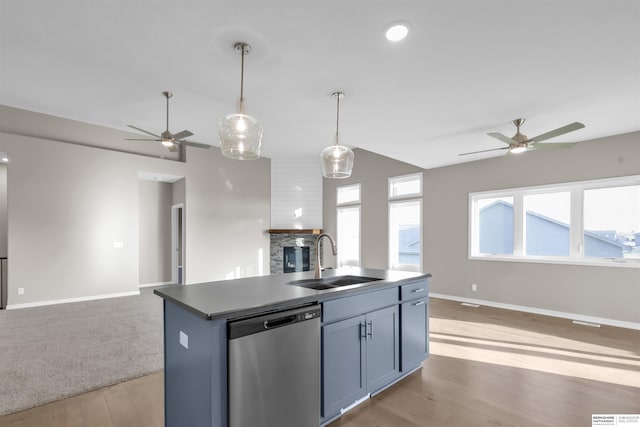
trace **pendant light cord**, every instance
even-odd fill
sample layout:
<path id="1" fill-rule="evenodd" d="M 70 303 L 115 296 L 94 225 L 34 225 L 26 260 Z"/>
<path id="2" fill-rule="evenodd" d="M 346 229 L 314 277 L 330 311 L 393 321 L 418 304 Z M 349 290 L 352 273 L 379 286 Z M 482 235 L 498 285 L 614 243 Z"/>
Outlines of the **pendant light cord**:
<path id="1" fill-rule="evenodd" d="M 166 130 L 168 133 L 169 125 L 169 95 L 166 95 Z"/>
<path id="2" fill-rule="evenodd" d="M 339 121 L 340 101 L 340 96 L 339 92 L 336 96 L 337 100 L 337 105 L 336 124 L 336 145 L 339 145 Z"/>
<path id="3" fill-rule="evenodd" d="M 243 103 L 244 101 L 243 92 L 244 72 L 244 63 L 245 51 L 246 49 L 244 43 L 241 48 L 241 77 L 240 98 L 240 102 Z"/>

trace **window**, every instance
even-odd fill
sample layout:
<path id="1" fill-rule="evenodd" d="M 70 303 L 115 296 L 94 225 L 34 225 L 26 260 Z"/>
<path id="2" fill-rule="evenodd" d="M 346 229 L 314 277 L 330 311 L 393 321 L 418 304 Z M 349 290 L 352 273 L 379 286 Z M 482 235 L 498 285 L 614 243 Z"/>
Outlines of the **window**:
<path id="1" fill-rule="evenodd" d="M 338 266 L 360 266 L 360 184 L 337 187 L 337 230 Z"/>
<path id="2" fill-rule="evenodd" d="M 513 197 L 499 197 L 497 198 L 488 198 L 478 200 L 477 204 L 479 211 L 479 227 L 478 232 L 479 248 L 479 252 L 483 254 L 513 254 Z"/>
<path id="3" fill-rule="evenodd" d="M 630 186 L 592 189 L 584 191 L 584 253 L 586 257 L 599 257 L 621 259 L 633 259 L 640 260 L 640 184 Z M 610 244 L 615 241 L 617 245 Z"/>
<path id="4" fill-rule="evenodd" d="M 470 194 L 470 258 L 478 258 L 508 260 L 640 267 L 640 176 L 589 181 Z"/>
<path id="5" fill-rule="evenodd" d="M 556 256 L 568 257 L 570 250 L 570 192 L 557 192 L 555 193 L 546 193 L 525 195 L 523 199 L 525 214 L 525 255 Z"/>
<path id="6" fill-rule="evenodd" d="M 339 266 L 360 266 L 360 205 L 351 207 L 339 207 L 337 210 L 337 233 L 338 263 Z"/>
<path id="7" fill-rule="evenodd" d="M 396 198 L 414 196 L 413 197 L 422 195 L 422 173 L 414 174 L 396 177 L 389 177 L 389 198 L 391 199 Z"/>
<path id="8" fill-rule="evenodd" d="M 347 186 L 337 187 L 337 205 L 349 204 L 354 203 L 360 203 L 360 184 L 356 184 Z"/>
<path id="9" fill-rule="evenodd" d="M 422 195 L 422 173 L 389 178 L 389 265 L 392 270 L 422 271 L 422 247 L 421 236 L 422 232 L 421 225 L 422 199 L 414 197 Z"/>

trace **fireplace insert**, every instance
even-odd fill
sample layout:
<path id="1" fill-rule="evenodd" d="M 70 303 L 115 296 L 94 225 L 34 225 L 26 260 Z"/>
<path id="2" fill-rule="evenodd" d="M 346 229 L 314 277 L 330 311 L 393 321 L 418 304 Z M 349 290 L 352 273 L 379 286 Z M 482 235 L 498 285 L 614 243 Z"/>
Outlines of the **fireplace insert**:
<path id="1" fill-rule="evenodd" d="M 291 272 L 310 271 L 310 248 L 306 246 L 299 247 L 295 246 L 293 247 L 284 247 L 283 266 L 283 272 L 287 273 Z"/>

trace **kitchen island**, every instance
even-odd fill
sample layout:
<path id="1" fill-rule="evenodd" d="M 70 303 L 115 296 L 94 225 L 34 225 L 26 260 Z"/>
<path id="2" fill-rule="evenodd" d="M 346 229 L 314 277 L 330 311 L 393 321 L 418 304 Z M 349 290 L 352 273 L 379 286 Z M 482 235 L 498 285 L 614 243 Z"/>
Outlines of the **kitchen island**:
<path id="1" fill-rule="evenodd" d="M 306 287 L 312 273 L 291 273 L 189 285 L 176 285 L 155 289 L 155 293 L 164 299 L 165 403 L 165 425 L 170 426 L 201 426 L 224 427 L 237 425 L 229 415 L 229 396 L 236 396 L 229 389 L 228 378 L 233 358 L 229 358 L 229 335 L 230 325 L 284 310 L 321 306 L 320 343 L 320 365 L 309 369 L 320 376 L 317 423 L 308 427 L 327 424 L 357 403 L 382 390 L 419 368 L 428 354 L 428 274 L 357 268 L 347 268 L 323 272 L 324 278 L 365 277 L 372 281 L 317 289 Z M 243 402 L 250 407 L 264 402 Z M 282 372 L 283 382 L 287 373 Z"/>

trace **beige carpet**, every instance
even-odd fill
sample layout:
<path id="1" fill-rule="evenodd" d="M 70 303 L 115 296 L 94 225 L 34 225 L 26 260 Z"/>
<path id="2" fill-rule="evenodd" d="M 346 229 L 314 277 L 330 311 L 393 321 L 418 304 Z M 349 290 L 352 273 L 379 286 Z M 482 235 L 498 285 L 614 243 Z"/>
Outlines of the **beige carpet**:
<path id="1" fill-rule="evenodd" d="M 146 289 L 142 295 L 24 309 L 0 311 L 0 416 L 159 371 L 163 368 L 163 354 L 162 299 Z"/>

